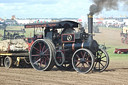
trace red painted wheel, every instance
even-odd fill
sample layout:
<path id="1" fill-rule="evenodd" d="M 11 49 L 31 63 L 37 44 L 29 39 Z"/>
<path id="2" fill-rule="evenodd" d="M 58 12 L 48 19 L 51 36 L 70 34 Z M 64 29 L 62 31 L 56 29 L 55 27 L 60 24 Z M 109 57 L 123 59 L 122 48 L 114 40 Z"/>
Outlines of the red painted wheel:
<path id="1" fill-rule="evenodd" d="M 72 70 L 73 66 L 72 66 L 72 62 L 71 62 L 72 61 L 71 58 L 72 58 L 72 54 L 68 54 L 67 52 L 62 52 L 61 50 L 58 50 L 55 57 L 55 63 L 56 63 L 56 66 L 58 69 L 60 69 L 60 70 Z M 67 53 L 67 54 L 64 53 Z M 67 54 L 68 54 L 68 55 Z"/>
<path id="2" fill-rule="evenodd" d="M 30 62 L 33 68 L 37 70 L 43 71 L 50 70 L 53 68 L 54 64 L 53 53 L 54 51 L 50 43 L 45 39 L 38 39 L 40 40 L 36 40 L 31 47 L 30 51 L 30 55 L 29 56 Z"/>
<path id="3" fill-rule="evenodd" d="M 55 58 L 55 62 L 57 66 L 62 66 L 65 60 L 65 58 L 64 54 L 61 50 L 57 50 Z"/>
<path id="4" fill-rule="evenodd" d="M 103 71 L 108 67 L 109 63 L 109 57 L 107 53 L 104 49 L 100 49 L 96 52 L 96 56 L 94 66 L 94 71 L 97 71 L 102 72 Z"/>
<path id="5" fill-rule="evenodd" d="M 77 72 L 84 73 L 88 73 L 92 70 L 94 63 L 94 55 L 91 53 L 92 52 L 87 49 L 82 48 L 80 49 L 79 49 L 76 51 L 75 52 L 73 55 L 72 59 L 72 63 L 73 67 Z"/>

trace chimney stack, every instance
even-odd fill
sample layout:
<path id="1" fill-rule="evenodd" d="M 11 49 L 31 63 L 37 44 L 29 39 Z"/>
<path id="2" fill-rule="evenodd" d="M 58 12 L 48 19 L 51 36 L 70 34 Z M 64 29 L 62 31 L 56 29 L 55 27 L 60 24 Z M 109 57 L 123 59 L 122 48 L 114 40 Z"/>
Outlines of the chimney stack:
<path id="1" fill-rule="evenodd" d="M 88 33 L 92 35 L 91 36 L 93 36 L 92 33 L 93 35 L 93 14 L 88 14 Z M 93 37 L 92 38 L 93 40 Z"/>

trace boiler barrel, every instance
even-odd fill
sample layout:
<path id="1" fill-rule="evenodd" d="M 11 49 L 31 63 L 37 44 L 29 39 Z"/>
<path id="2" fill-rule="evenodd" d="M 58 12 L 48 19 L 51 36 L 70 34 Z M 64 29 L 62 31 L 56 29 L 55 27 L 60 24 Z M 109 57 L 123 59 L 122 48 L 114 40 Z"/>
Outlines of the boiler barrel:
<path id="1" fill-rule="evenodd" d="M 67 44 L 66 42 L 64 45 L 63 43 L 63 48 L 66 49 L 70 49 L 75 50 L 81 48 L 89 48 L 89 43 L 69 43 Z"/>
<path id="2" fill-rule="evenodd" d="M 97 41 L 94 40 L 90 42 L 76 43 L 64 43 L 63 45 L 63 49 L 78 50 L 76 49 L 84 48 L 88 49 L 93 52 L 93 53 L 98 51 L 99 47 L 99 43 L 98 45 Z"/>

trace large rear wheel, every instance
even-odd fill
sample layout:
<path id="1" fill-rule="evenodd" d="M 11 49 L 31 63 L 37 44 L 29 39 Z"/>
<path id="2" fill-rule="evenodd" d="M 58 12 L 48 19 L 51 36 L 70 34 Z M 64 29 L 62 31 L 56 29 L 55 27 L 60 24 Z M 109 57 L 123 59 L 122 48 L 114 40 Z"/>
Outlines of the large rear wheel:
<path id="1" fill-rule="evenodd" d="M 40 40 L 36 40 L 31 47 L 30 52 L 30 57 L 29 55 L 30 62 L 33 68 L 40 71 L 44 71 L 51 70 L 53 68 L 54 64 L 53 53 L 53 49 L 50 43 L 45 39 L 38 39 Z"/>

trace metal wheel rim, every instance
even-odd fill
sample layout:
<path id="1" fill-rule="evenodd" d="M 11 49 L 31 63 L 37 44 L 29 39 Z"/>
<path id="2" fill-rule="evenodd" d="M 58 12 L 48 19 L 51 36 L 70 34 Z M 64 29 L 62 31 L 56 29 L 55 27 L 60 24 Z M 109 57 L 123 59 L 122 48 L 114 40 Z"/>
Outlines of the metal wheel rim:
<path id="1" fill-rule="evenodd" d="M 30 59 L 30 62 L 33 68 L 40 71 L 44 71 L 48 69 L 48 65 L 49 66 L 52 59 L 52 52 L 50 46 L 46 41 L 42 39 L 39 39 L 35 41 L 31 47 L 29 59 Z M 36 62 L 33 62 L 31 56 L 33 56 L 32 53 L 33 47 L 35 50 L 34 45 L 36 45 L 38 43 L 41 42 L 43 42 L 45 46 L 46 44 L 47 45 L 47 49 L 49 49 L 49 53 L 50 57 L 49 55 L 49 60 L 47 64 L 46 64 L 46 60 L 45 63 L 43 63 L 47 65 L 41 67 L 40 65 L 39 69 L 37 64 L 37 66 L 35 65 L 34 65 Z M 39 61 L 40 60 L 41 62 L 40 57 L 39 56 L 39 59 L 37 58 L 37 63 Z M 42 58 L 42 60 L 41 64 L 43 61 L 43 60 Z M 44 46 L 43 46 L 42 51 L 44 47 Z M 36 50 L 37 50 L 37 49 L 36 48 Z M 45 49 L 45 51 L 46 51 L 46 50 Z M 45 60 L 47 59 L 44 59 Z"/>
<path id="2" fill-rule="evenodd" d="M 94 63 L 94 55 L 91 53 L 92 52 L 87 49 L 82 48 L 80 49 L 79 49 L 76 51 L 75 52 L 73 55 L 72 59 L 72 63 L 73 67 L 77 72 L 84 73 L 88 73 L 92 70 Z M 81 53 L 80 51 L 83 51 L 87 53 L 86 54 L 84 53 L 83 55 L 83 52 Z M 81 54 L 81 56 L 79 55 L 77 54 Z M 89 55 L 88 56 L 88 54 L 89 54 Z M 90 60 L 90 58 L 91 58 L 91 59 Z M 78 67 L 79 66 L 81 67 Z"/>
<path id="3" fill-rule="evenodd" d="M 55 60 L 56 65 L 58 66 L 62 66 L 65 60 L 65 58 L 63 52 L 60 50 L 59 49 L 56 53 Z M 59 63 L 57 57 L 57 53 L 60 53 L 61 55 L 61 63 Z M 60 58 L 60 57 L 59 56 L 59 58 Z"/>
<path id="4" fill-rule="evenodd" d="M 104 71 L 108 66 L 109 65 L 109 56 L 107 53 L 104 49 L 99 49 L 99 51 L 98 52 L 100 51 L 101 52 L 101 54 L 98 53 L 98 55 L 96 55 L 95 63 L 94 63 L 94 69 L 95 71 L 100 71 L 101 72 Z M 100 55 L 98 56 L 98 55 Z M 97 58 L 99 58 L 97 59 Z M 104 55 L 103 55 L 104 54 Z"/>
<path id="5" fill-rule="evenodd" d="M 10 68 L 12 64 L 12 59 L 10 57 L 6 57 L 4 61 L 5 67 Z"/>

